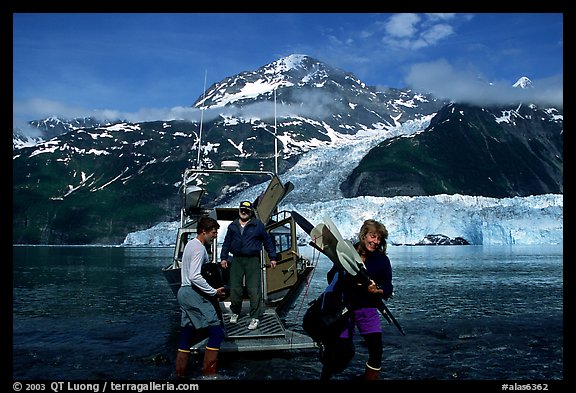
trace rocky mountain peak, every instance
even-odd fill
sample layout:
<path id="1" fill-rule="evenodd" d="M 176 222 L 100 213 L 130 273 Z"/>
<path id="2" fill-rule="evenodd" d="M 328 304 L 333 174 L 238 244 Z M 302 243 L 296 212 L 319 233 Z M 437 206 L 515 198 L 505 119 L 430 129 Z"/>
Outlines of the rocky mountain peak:
<path id="1" fill-rule="evenodd" d="M 513 85 L 513 87 L 519 87 L 524 89 L 527 88 L 534 88 L 532 81 L 527 77 L 523 76 L 522 75 Z"/>

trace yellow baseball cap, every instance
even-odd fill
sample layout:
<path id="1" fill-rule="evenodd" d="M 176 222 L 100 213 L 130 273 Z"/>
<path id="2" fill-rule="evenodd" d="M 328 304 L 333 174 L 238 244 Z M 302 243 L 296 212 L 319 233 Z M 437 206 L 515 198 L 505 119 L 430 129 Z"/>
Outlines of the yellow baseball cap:
<path id="1" fill-rule="evenodd" d="M 240 204 L 239 208 L 242 209 L 253 211 L 253 204 L 249 201 L 242 201 Z"/>

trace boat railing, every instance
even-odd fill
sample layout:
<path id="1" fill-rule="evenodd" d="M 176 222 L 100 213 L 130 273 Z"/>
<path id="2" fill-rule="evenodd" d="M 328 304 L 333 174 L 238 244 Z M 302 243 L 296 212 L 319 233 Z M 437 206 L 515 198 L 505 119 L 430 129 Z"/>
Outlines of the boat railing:
<path id="1" fill-rule="evenodd" d="M 292 217 L 289 211 L 282 210 L 272 215 L 271 220 L 274 222 L 279 222 L 284 221 Z"/>

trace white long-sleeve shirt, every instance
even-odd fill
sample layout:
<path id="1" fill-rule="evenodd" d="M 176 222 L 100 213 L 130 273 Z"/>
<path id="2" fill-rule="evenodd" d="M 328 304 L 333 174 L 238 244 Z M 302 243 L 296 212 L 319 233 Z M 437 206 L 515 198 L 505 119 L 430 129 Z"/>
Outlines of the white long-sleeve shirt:
<path id="1" fill-rule="evenodd" d="M 210 286 L 201 274 L 201 268 L 204 263 L 209 263 L 209 256 L 203 243 L 195 237 L 186 244 L 184 249 L 182 259 L 181 282 L 181 286 L 191 286 L 193 285 L 209 295 L 215 296 L 217 292 L 216 289 Z"/>

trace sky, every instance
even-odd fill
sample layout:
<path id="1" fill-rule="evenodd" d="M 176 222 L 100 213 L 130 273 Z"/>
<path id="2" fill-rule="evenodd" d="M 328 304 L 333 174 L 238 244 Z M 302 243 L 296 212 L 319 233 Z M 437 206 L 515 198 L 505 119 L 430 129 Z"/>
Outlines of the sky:
<path id="1" fill-rule="evenodd" d="M 406 88 L 435 94 L 439 97 L 452 99 L 481 97 L 499 91 L 486 86 L 503 87 L 502 94 L 522 76 L 530 78 L 537 94 L 553 105 L 563 105 L 563 13 L 397 13 L 13 13 L 13 128 L 23 127 L 24 122 L 54 116 L 69 118 L 93 116 L 102 119 L 126 119 L 130 121 L 170 120 L 179 108 L 188 108 L 213 84 L 244 71 L 252 71 L 290 54 L 304 54 L 351 73 L 367 84 L 383 89 L 387 87 Z"/>

